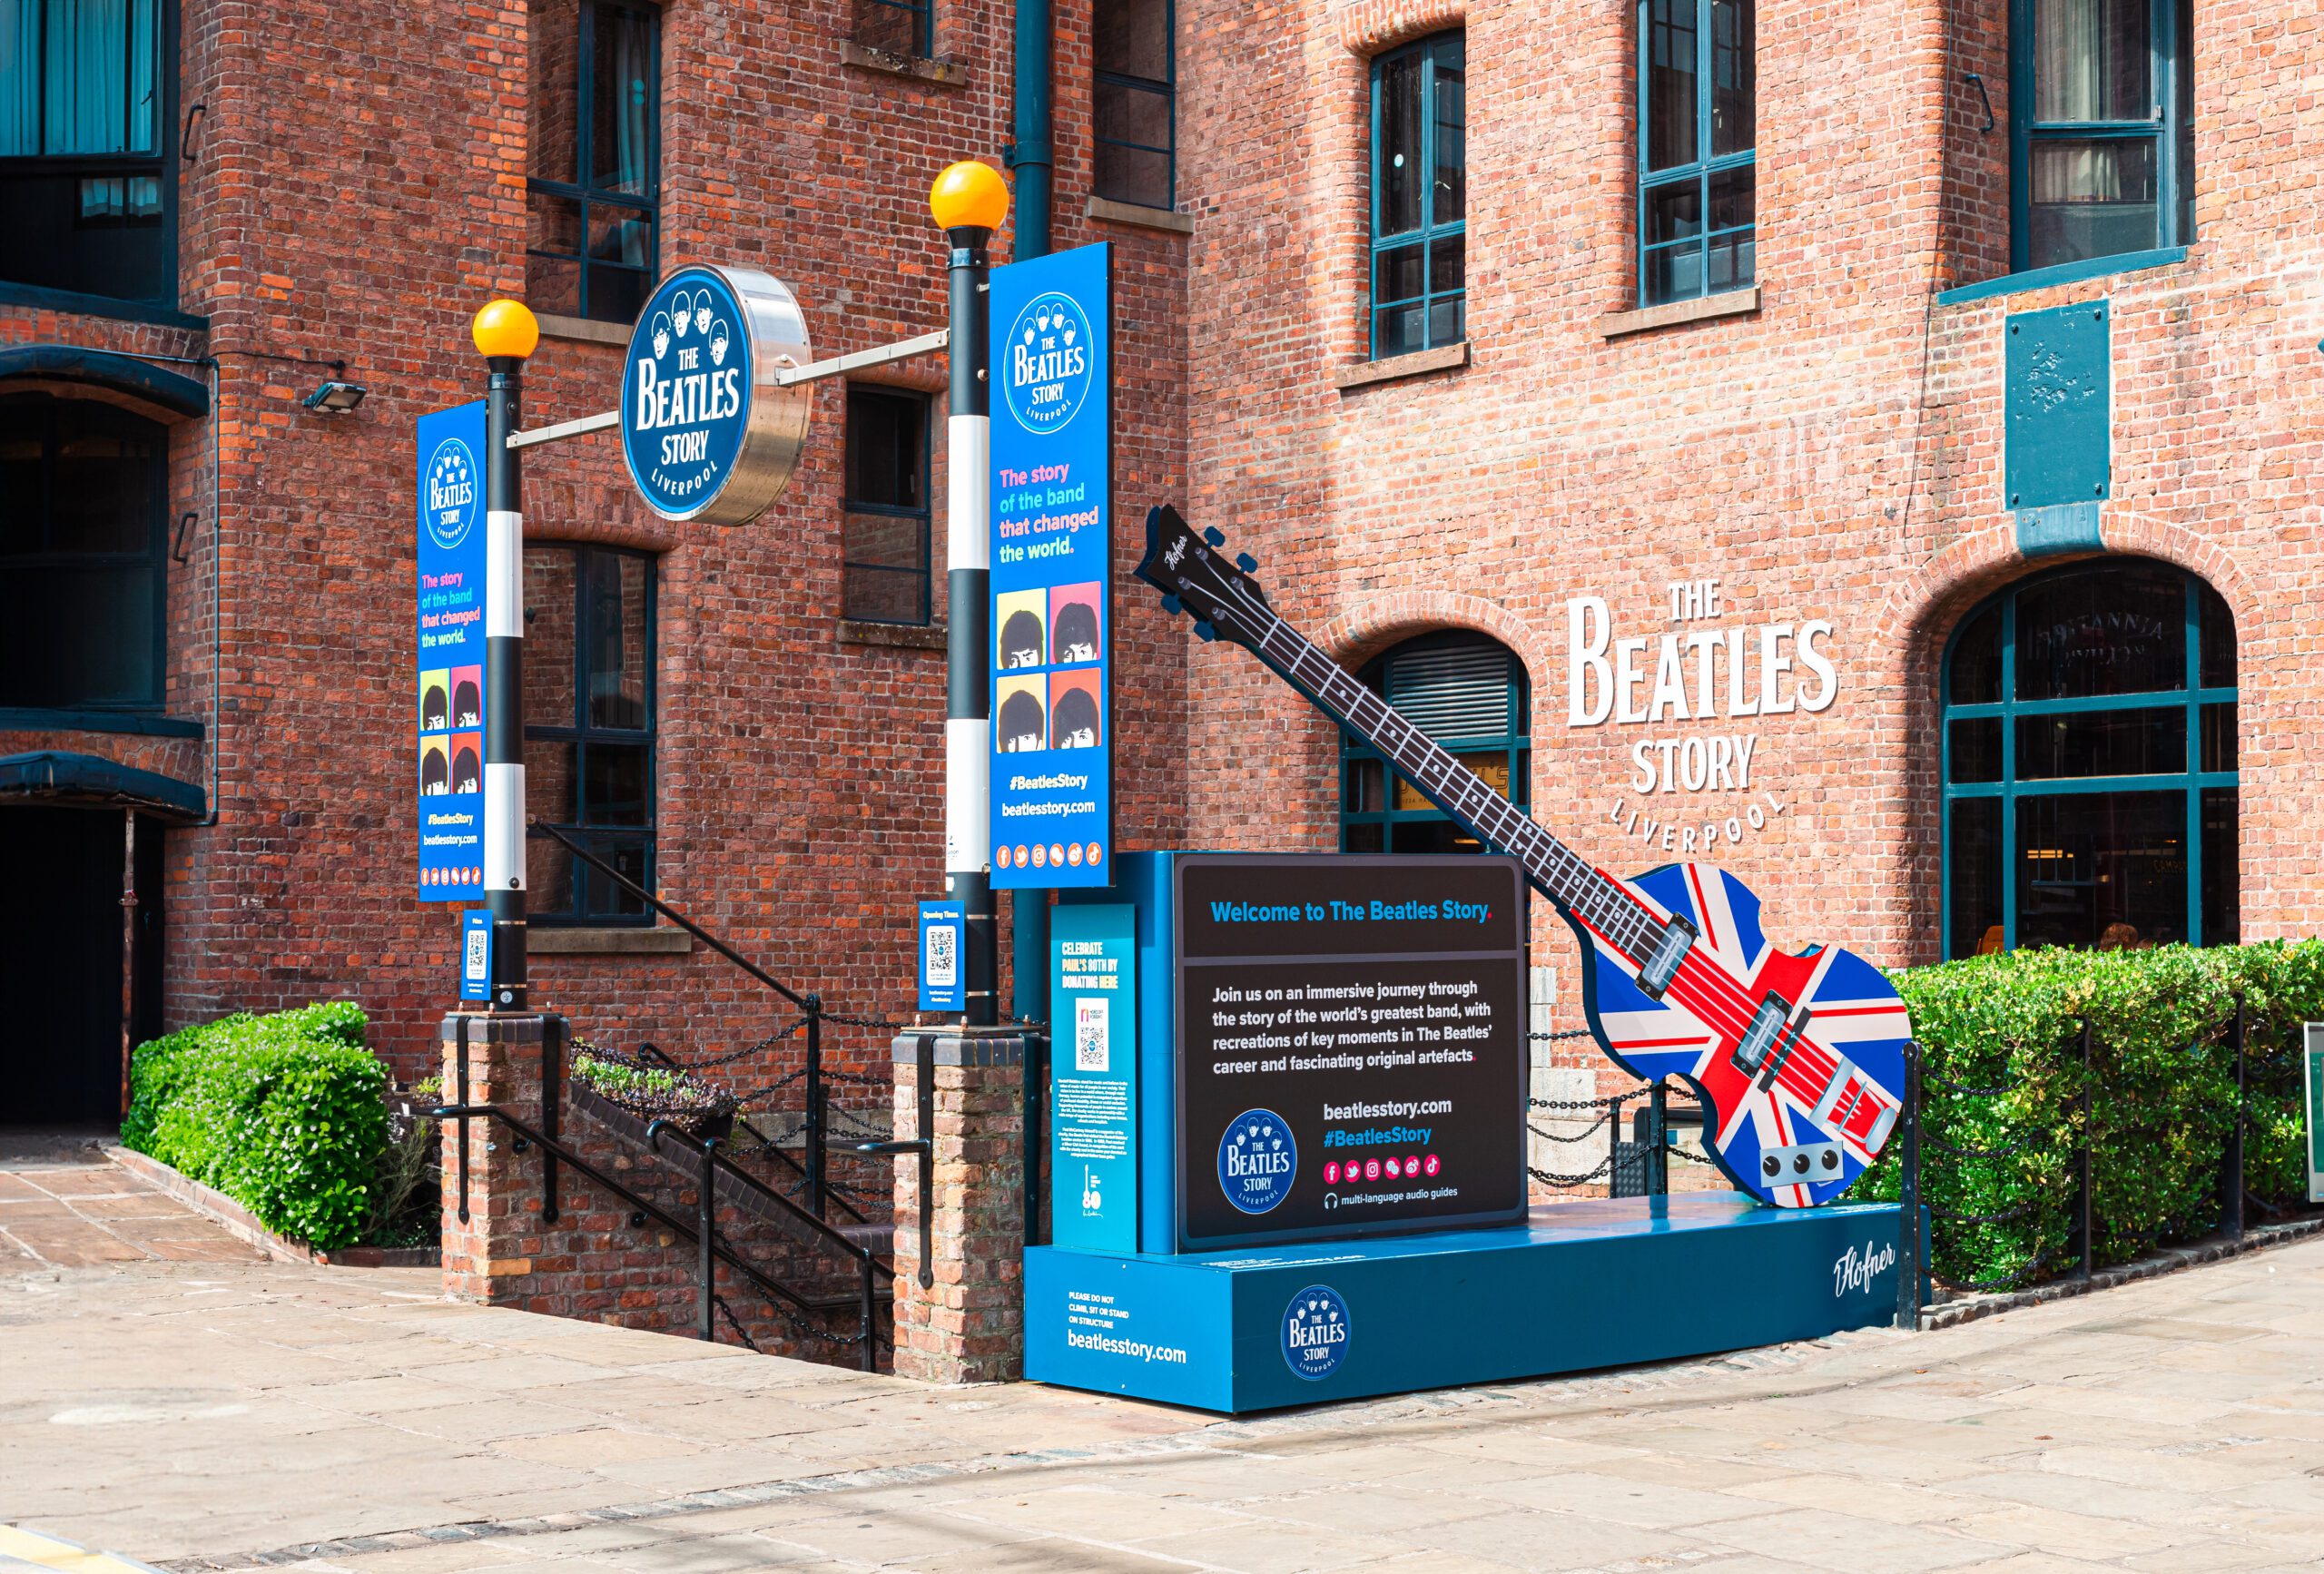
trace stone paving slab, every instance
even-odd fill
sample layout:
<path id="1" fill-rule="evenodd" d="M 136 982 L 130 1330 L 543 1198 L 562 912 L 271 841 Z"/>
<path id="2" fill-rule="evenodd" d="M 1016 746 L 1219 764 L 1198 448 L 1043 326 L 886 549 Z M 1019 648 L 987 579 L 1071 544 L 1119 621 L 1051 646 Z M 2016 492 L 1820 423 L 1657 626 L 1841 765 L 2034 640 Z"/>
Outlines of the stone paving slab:
<path id="1" fill-rule="evenodd" d="M 292 1566 L 318 1571 L 853 1569 L 1437 1569 L 1909 1571 L 2324 1569 L 2324 1241 L 2310 1241 L 1915 1336 L 1881 1331 L 1665 1367 L 1388 1399 L 1236 1421 L 1026 1384 L 949 1391 L 664 1336 L 442 1303 L 432 1270 L 339 1270 L 264 1261 L 247 1246 L 219 1261 L 169 1262 L 168 1246 L 206 1243 L 139 1194 L 55 1164 L 0 1174 L 0 1519 L 180 1570 Z"/>

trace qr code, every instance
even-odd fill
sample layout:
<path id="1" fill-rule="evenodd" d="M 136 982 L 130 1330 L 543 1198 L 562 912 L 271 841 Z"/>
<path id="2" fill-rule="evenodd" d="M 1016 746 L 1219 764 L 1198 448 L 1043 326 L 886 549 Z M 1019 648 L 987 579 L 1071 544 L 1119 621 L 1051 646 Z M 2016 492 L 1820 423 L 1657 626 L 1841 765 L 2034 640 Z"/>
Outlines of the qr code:
<path id="1" fill-rule="evenodd" d="M 953 986 L 956 981 L 958 930 L 950 925 L 934 925 L 928 929 L 925 935 L 927 979 L 931 988 L 942 989 Z"/>
<path id="2" fill-rule="evenodd" d="M 488 963 L 487 933 L 480 929 L 469 930 L 467 935 L 464 965 L 465 975 L 471 979 L 481 980 L 487 976 Z"/>
<path id="3" fill-rule="evenodd" d="M 1095 998 L 1080 998 L 1076 1000 L 1075 1047 L 1075 1067 L 1079 1072 L 1106 1073 L 1109 1071 L 1109 1020 L 1106 1000 Z"/>

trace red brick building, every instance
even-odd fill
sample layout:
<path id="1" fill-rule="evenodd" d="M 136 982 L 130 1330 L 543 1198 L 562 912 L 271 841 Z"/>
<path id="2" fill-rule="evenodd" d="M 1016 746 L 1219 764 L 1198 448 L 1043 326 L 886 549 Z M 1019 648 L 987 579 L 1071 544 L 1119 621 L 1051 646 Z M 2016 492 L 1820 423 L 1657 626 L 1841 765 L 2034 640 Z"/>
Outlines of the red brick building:
<path id="1" fill-rule="evenodd" d="M 415 872 L 412 426 L 419 414 L 483 394 L 469 317 L 497 294 L 528 300 L 546 330 L 527 370 L 527 419 L 537 425 L 611 407 L 630 314 L 659 271 L 698 260 L 763 268 L 795 289 L 819 355 L 868 348 L 942 325 L 944 248 L 925 208 L 934 173 L 957 158 L 998 159 L 1010 134 L 1009 15 L 998 7 L 840 0 L 794 6 L 554 0 L 485 12 L 386 4 L 259 5 L 207 0 L 70 0 L 9 9 L 0 48 L 0 448 L 6 468 L 0 610 L 0 860 L 10 895 L 6 984 L 34 1013 L 9 1056 L 25 1105 L 0 1118 L 108 1120 L 118 1109 L 122 1041 L 213 1014 L 351 994 L 405 1075 L 433 1067 L 435 1025 L 455 991 L 458 909 L 418 900 Z M 907 1008 L 912 904 L 941 891 L 943 366 L 921 359 L 822 384 L 803 469 L 780 504 L 745 529 L 665 525 L 637 501 L 608 438 L 532 449 L 527 473 L 530 812 L 576 831 L 783 979 L 859 1014 Z M 723 1051 L 762 1037 L 778 1003 L 738 970 L 534 842 L 530 874 L 536 999 L 609 1041 Z M 1121 362 L 1117 469 L 1127 498 L 1183 490 L 1183 221 L 1137 205 L 1092 206 L 1091 16 L 1069 6 L 1058 23 L 1053 245 L 1114 242 Z M 1124 701 L 1151 719 L 1124 744 L 1126 837 L 1176 841 L 1179 635 L 1154 607 L 1127 606 L 1118 656 Z M 343 414 L 301 402 L 329 380 L 363 391 Z M 842 1040 L 842 1055 L 886 1053 L 874 1035 Z"/>
<path id="2" fill-rule="evenodd" d="M 2218 940 L 2308 931 L 2323 914 L 2302 620 L 2315 590 L 2323 293 L 2310 212 L 2324 141 L 2324 25 L 2293 7 L 2147 0 L 1890 0 L 1843 8 L 1762 0 L 1111 5 L 1056 7 L 1053 245 L 1117 245 L 1119 516 L 1170 498 L 1256 554 L 1276 604 L 1596 861 L 1618 870 L 1708 856 L 1758 885 L 1779 938 L 1839 940 L 1892 965 L 2014 944 Z M 9 981 L 56 1015 L 23 1042 L 94 1044 L 54 1107 L 103 1114 L 123 1029 L 353 992 L 402 1065 L 419 1066 L 449 989 L 455 920 L 413 894 L 409 732 L 412 420 L 480 391 L 468 317 L 495 293 L 529 298 L 549 333 L 527 371 L 532 421 L 606 408 L 627 313 L 656 271 L 693 260 L 763 267 L 798 291 L 819 354 L 867 347 L 940 324 L 942 255 L 922 202 L 937 169 L 1009 143 L 1016 62 L 1009 9 L 863 0 L 790 7 L 547 0 L 483 18 L 436 9 L 91 0 L 42 9 L 57 37 L 18 46 L 89 88 L 0 111 L 0 405 L 9 460 L 1 847 L 13 872 Z M 822 391 L 803 473 L 766 518 L 737 531 L 663 525 L 635 500 L 609 446 L 534 449 L 527 479 L 535 815 L 573 825 L 771 967 L 848 1009 L 903 1007 L 907 917 L 940 870 L 943 464 L 939 367 L 911 362 Z M 1136 585 L 1118 594 L 1123 846 L 1450 848 L 1461 836 L 1238 651 L 1194 646 Z M 553 861 L 534 865 L 536 997 L 606 1036 L 736 1046 L 774 1019 L 756 986 Z M 1571 1018 L 1571 952 L 1542 912 L 1537 994 Z M 346 415 L 301 405 L 326 379 L 366 390 Z"/>

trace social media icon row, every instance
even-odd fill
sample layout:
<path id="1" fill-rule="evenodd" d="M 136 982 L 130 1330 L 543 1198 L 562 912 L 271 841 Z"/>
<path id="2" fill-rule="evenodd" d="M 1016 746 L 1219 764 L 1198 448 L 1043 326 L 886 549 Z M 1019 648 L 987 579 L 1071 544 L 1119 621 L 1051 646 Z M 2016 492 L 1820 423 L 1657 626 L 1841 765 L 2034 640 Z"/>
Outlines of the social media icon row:
<path id="1" fill-rule="evenodd" d="M 994 864 L 1000 868 L 1096 867 L 1103 861 L 1101 844 L 1094 841 L 1088 843 L 1004 846 L 996 847 L 993 851 Z"/>
<path id="2" fill-rule="evenodd" d="M 1387 1179 L 1391 1180 L 1436 1176 L 1443 1167 L 1439 1156 L 1432 1153 L 1423 1157 L 1416 1155 L 1382 1159 L 1332 1161 L 1325 1163 L 1323 1179 L 1327 1185 Z"/>

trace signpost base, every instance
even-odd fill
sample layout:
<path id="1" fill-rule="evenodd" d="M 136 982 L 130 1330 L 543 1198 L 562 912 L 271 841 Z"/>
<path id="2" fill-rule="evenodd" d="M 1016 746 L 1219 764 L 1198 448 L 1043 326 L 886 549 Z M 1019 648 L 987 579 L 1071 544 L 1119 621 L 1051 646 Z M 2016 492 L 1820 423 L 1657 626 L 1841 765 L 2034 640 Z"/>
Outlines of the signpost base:
<path id="1" fill-rule="evenodd" d="M 1901 1212 L 1894 1204 L 1837 1205 L 1807 1211 L 1768 1208 L 1738 1193 L 1696 1193 L 1537 1206 L 1523 1225 L 1182 1255 L 1113 1254 L 1036 1246 L 1025 1252 L 1026 1376 L 1038 1381 L 1231 1413 L 1675 1358 L 1808 1338 L 1888 1322 L 1894 1315 Z"/>

